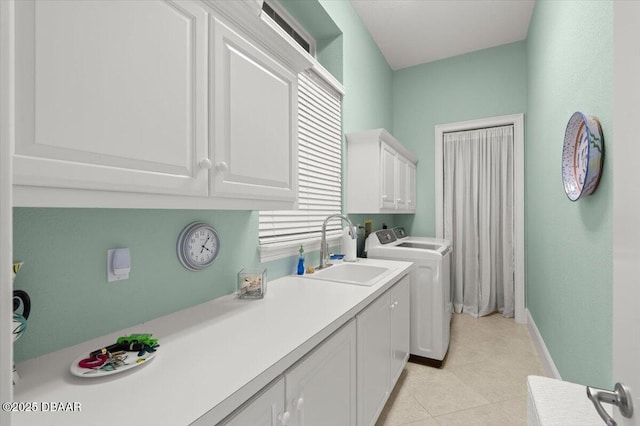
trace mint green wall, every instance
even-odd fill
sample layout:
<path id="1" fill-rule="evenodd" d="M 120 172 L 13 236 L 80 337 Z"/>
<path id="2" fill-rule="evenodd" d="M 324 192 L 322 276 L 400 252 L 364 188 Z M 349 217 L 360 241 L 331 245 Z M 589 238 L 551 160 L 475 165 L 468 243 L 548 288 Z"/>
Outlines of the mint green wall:
<path id="1" fill-rule="evenodd" d="M 257 224 L 251 212 L 235 211 L 216 212 L 204 211 L 99 209 L 56 209 L 14 208 L 14 257 L 25 262 L 16 279 L 16 288 L 25 289 L 31 296 L 32 308 L 27 331 L 15 345 L 15 357 L 18 361 L 55 350 L 233 292 L 235 285 L 235 274 L 241 269 L 258 265 L 256 246 Z M 221 242 L 221 253 L 213 266 L 201 272 L 189 272 L 178 263 L 175 246 L 177 237 L 184 226 L 196 220 L 210 222 L 218 231 Z M 128 246 L 131 250 L 132 268 L 129 280 L 107 283 L 106 249 Z"/>
<path id="2" fill-rule="evenodd" d="M 280 3 L 295 20 L 315 39 L 316 45 L 316 55 L 318 60 L 323 66 L 327 70 L 337 79 L 342 82 L 343 80 L 343 48 L 342 32 L 332 18 L 318 1 L 284 0 L 280 0 Z"/>
<path id="3" fill-rule="evenodd" d="M 608 1 L 593 2 L 575 1 L 537 1 L 527 39 L 528 97 L 525 159 L 526 163 L 527 271 L 527 306 L 563 379 L 580 383 L 611 388 L 612 252 L 612 173 L 605 159 L 604 171 L 599 187 L 593 195 L 574 203 L 565 196 L 561 179 L 561 154 L 565 127 L 573 112 L 581 111 L 598 117 L 603 128 L 606 146 L 612 146 L 612 46 L 613 30 L 612 3 Z"/>
<path id="4" fill-rule="evenodd" d="M 434 125 L 525 112 L 526 108 L 526 55 L 524 42 L 518 42 L 396 71 L 393 80 L 393 135 L 418 157 L 416 215 L 400 215 L 396 222 L 406 227 L 411 234 L 421 236 L 435 236 Z"/>
<path id="5" fill-rule="evenodd" d="M 382 127 L 390 130 L 392 126 L 392 85 L 393 73 L 377 46 L 348 1 L 320 0 L 320 2 L 336 23 L 344 32 L 342 39 L 343 59 L 343 66 L 344 72 L 342 81 L 347 95 L 343 98 L 343 133 L 347 133 Z M 390 227 L 394 227 L 395 215 L 354 215 L 349 216 L 356 223 L 362 224 L 365 219 L 372 219 L 374 223 L 374 229 L 380 229 L 383 223 Z M 346 181 L 347 177 L 343 169 L 343 187 L 346 188 Z"/>
<path id="6" fill-rule="evenodd" d="M 32 298 L 33 306 L 26 333 L 15 345 L 15 358 L 18 362 L 34 357 L 231 293 L 235 290 L 236 274 L 241 268 L 260 265 L 257 250 L 257 212 L 188 210 L 64 209 L 14 208 L 14 257 L 26 261 L 16 280 L 15 288 L 27 290 Z M 323 43 L 325 51 L 320 58 L 343 83 L 347 94 L 344 101 L 343 122 L 345 132 L 377 127 L 391 128 L 392 72 L 348 2 L 322 1 L 322 6 L 340 29 L 341 34 L 328 37 Z M 189 272 L 180 265 L 175 254 L 176 238 L 183 227 L 196 219 L 210 222 L 220 232 L 222 251 L 214 266 L 202 272 Z M 114 247 L 130 247 L 132 255 L 132 274 L 128 281 L 106 283 L 106 250 Z M 292 273 L 295 267 L 296 257 L 265 263 L 270 280 Z M 380 228 L 383 222 L 393 227 L 393 216 L 374 216 L 374 228 Z M 318 252 L 306 254 L 309 264 L 318 264 Z M 363 217 L 353 217 L 355 223 L 362 223 Z"/>
<path id="7" fill-rule="evenodd" d="M 343 83 L 347 93 L 343 101 L 343 129 L 345 133 L 373 128 L 384 127 L 388 129 L 392 127 L 392 80 L 393 74 L 391 69 L 353 8 L 349 1 L 320 0 L 320 3 L 343 32 Z"/>

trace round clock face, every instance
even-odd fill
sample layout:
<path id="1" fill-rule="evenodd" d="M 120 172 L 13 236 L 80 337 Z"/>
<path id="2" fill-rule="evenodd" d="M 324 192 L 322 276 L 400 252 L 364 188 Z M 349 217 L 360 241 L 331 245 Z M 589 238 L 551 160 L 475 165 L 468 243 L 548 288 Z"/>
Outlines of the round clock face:
<path id="1" fill-rule="evenodd" d="M 189 270 L 196 271 L 204 269 L 212 264 L 219 253 L 220 243 L 218 236 L 214 228 L 205 223 L 195 222 L 184 228 L 179 237 L 177 243 L 177 251 L 178 257 L 182 265 Z"/>

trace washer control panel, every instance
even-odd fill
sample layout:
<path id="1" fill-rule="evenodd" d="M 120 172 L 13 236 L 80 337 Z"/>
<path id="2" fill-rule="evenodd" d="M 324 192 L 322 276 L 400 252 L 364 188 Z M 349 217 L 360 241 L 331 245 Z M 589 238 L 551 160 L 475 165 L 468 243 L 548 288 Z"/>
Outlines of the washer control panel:
<path id="1" fill-rule="evenodd" d="M 407 237 L 407 234 L 404 227 L 400 226 L 398 227 L 392 228 L 392 230 L 394 233 L 396 238 L 399 239 Z"/>
<path id="2" fill-rule="evenodd" d="M 375 232 L 380 244 L 388 244 L 396 241 L 396 237 L 392 229 L 383 229 Z"/>

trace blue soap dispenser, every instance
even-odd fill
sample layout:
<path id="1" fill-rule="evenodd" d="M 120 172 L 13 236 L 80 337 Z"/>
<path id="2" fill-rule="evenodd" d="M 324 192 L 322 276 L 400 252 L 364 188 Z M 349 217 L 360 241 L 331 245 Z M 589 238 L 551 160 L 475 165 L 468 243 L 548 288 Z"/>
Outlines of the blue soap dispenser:
<path id="1" fill-rule="evenodd" d="M 302 245 L 301 244 L 299 251 L 299 257 L 297 267 L 297 275 L 303 275 L 305 270 L 304 263 L 304 250 Z"/>

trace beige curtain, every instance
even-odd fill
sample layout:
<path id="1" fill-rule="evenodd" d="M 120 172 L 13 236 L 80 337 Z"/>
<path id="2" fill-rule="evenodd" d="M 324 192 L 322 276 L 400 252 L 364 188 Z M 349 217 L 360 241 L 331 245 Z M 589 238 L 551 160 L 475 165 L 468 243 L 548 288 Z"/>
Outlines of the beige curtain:
<path id="1" fill-rule="evenodd" d="M 484 316 L 497 311 L 508 317 L 514 316 L 514 191 L 513 157 L 514 149 L 513 125 L 485 129 L 448 133 L 444 134 L 444 236 L 453 243 L 452 270 L 452 297 L 455 313 L 468 313 L 475 317 Z"/>

